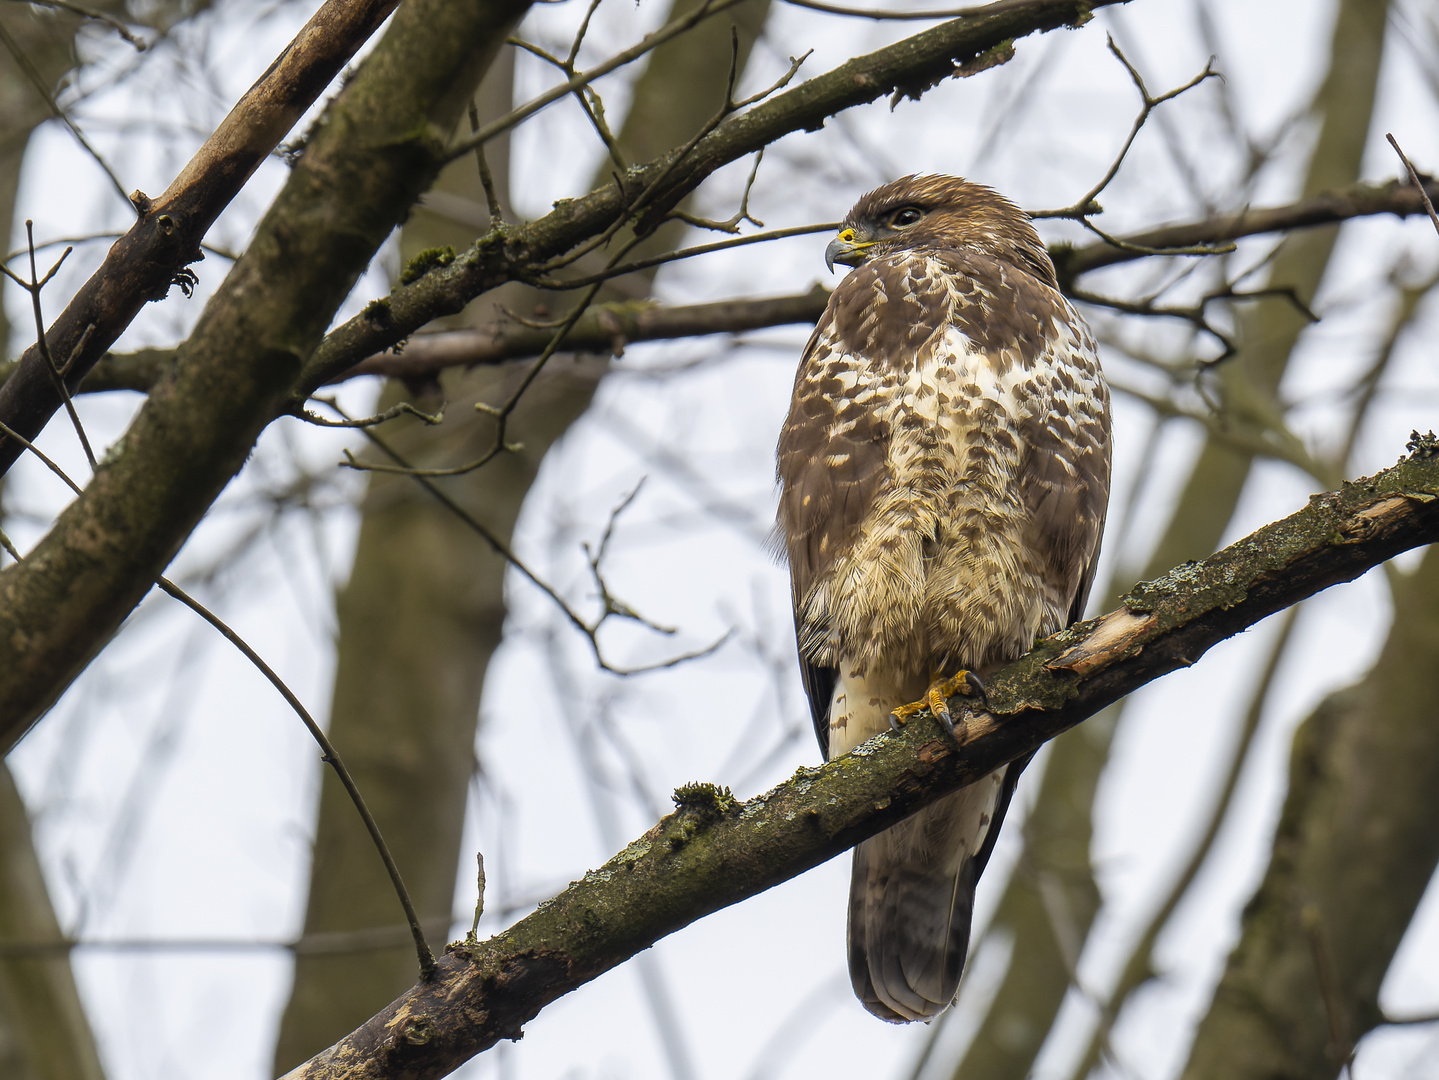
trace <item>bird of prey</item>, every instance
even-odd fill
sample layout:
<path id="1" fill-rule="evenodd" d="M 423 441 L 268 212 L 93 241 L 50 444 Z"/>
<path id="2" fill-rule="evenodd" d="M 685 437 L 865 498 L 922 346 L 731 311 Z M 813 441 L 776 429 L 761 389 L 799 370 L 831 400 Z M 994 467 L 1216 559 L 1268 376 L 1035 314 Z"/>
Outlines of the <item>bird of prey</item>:
<path id="1" fill-rule="evenodd" d="M 1089 328 L 1059 290 L 1054 266 L 1027 216 L 1003 196 L 981 185 L 948 176 L 909 176 L 861 197 L 828 247 L 826 261 L 855 267 L 838 285 L 804 351 L 778 447 L 779 529 L 790 567 L 800 665 L 821 750 L 832 759 L 926 706 L 946 720 L 945 696 L 982 691 L 982 678 L 1080 617 L 1094 574 L 1111 481 L 1109 397 Z M 855 847 L 848 919 L 849 969 L 856 994 L 871 1012 L 892 1023 L 930 1019 L 952 1003 L 965 962 L 976 882 L 990 855 L 1025 759 L 1002 768 Z"/>

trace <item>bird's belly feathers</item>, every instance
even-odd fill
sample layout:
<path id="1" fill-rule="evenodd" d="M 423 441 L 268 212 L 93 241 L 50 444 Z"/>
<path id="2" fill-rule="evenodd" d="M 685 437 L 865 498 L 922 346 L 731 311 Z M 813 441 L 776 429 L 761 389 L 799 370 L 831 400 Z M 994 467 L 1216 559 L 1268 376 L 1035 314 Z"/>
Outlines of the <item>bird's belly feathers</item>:
<path id="1" fill-rule="evenodd" d="M 1062 627 L 1066 602 L 1025 540 L 1030 521 L 1018 483 L 1026 449 L 1019 434 L 1022 412 L 1037 405 L 1016 393 L 1016 378 L 1000 373 L 986 356 L 951 348 L 948 364 L 917 362 L 883 405 L 891 434 L 888 450 L 889 480 L 860 524 L 854 543 L 815 590 L 809 608 L 826 630 L 823 649 L 811 649 L 842 669 L 840 678 L 862 678 L 878 668 L 914 700 L 933 677 L 963 668 L 982 671 L 1027 652 L 1037 637 Z"/>

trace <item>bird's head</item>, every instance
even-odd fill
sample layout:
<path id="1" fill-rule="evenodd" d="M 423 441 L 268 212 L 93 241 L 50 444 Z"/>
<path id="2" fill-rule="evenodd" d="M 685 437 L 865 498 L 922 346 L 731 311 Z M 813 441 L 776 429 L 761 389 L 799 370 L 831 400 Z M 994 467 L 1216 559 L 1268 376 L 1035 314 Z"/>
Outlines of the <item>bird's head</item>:
<path id="1" fill-rule="evenodd" d="M 961 249 L 978 250 L 1016 264 L 1052 285 L 1056 282 L 1052 261 L 1025 213 L 1007 199 L 988 187 L 950 176 L 932 175 L 903 177 L 866 194 L 851 209 L 824 255 L 831 271 L 836 263 L 857 267 L 870 260 L 910 250 Z"/>

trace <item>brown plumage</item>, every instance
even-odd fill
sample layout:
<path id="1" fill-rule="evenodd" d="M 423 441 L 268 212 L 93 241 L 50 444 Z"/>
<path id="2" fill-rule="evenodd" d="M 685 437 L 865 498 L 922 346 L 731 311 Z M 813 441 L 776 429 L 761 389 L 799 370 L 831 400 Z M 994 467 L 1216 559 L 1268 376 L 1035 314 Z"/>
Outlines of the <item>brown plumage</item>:
<path id="1" fill-rule="evenodd" d="M 889 728 L 890 713 L 963 669 L 983 676 L 1080 616 L 1092 581 L 1110 486 L 1109 400 L 1092 335 L 1058 288 L 1052 263 L 1024 213 L 991 189 L 948 176 L 902 178 L 865 195 L 849 213 L 827 257 L 857 267 L 840 282 L 805 349 L 778 448 L 779 522 L 790 566 L 801 667 L 822 752 L 830 758 Z M 855 848 L 849 915 L 849 963 L 856 994 L 874 1014 L 895 1022 L 931 1018 L 953 1001 L 967 950 L 974 893 L 1025 760 L 1021 760 L 942 800 Z"/>

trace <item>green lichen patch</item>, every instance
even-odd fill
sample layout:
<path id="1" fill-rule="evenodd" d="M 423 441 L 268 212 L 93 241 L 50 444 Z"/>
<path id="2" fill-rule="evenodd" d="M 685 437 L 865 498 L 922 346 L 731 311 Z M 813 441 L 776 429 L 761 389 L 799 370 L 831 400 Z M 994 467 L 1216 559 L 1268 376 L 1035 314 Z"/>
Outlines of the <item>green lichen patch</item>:
<path id="1" fill-rule="evenodd" d="M 678 787 L 671 797 L 679 811 L 697 811 L 719 815 L 724 815 L 738 808 L 740 804 L 729 788 L 720 786 L 707 782 L 692 782 Z"/>
<path id="2" fill-rule="evenodd" d="M 1405 448 L 1412 459 L 1428 460 L 1439 456 L 1439 441 L 1432 429 L 1422 436 L 1417 429 L 1413 429 Z"/>
<path id="3" fill-rule="evenodd" d="M 446 246 L 426 249 L 417 254 L 403 269 L 400 279 L 401 285 L 409 285 L 420 279 L 433 270 L 447 266 L 455 261 L 456 255 L 453 247 Z"/>

